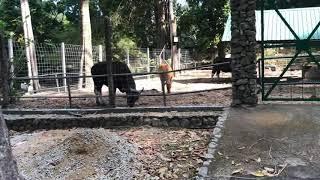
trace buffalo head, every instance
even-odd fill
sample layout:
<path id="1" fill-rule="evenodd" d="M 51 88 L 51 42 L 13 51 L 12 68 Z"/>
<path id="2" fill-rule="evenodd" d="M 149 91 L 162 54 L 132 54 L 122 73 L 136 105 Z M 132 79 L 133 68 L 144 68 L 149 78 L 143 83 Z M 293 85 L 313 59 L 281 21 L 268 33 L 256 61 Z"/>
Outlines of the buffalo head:
<path id="1" fill-rule="evenodd" d="M 144 88 L 140 91 L 139 91 L 135 89 L 130 88 L 129 92 L 127 92 L 127 104 L 129 107 L 133 107 L 135 104 L 135 103 L 139 98 L 144 89 Z"/>

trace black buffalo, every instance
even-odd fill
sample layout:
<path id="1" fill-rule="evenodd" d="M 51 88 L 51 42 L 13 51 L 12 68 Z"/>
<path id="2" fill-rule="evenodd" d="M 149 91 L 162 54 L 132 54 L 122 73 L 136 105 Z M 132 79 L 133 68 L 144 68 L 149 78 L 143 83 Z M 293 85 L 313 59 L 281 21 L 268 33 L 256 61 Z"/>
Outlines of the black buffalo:
<path id="1" fill-rule="evenodd" d="M 126 93 L 127 97 L 127 105 L 131 107 L 133 107 L 135 103 L 139 98 L 140 95 L 143 90 L 140 91 L 136 90 L 136 85 L 132 75 L 126 75 L 122 76 L 115 76 L 113 77 L 114 85 L 114 91 L 115 93 L 118 88 L 122 93 Z M 96 97 L 96 103 L 99 105 L 104 104 L 102 100 L 102 95 L 101 90 L 103 85 L 109 86 L 108 85 L 108 78 L 106 77 L 93 77 L 94 85 L 94 90 Z M 112 74 L 124 74 L 131 73 L 130 69 L 129 68 L 125 63 L 119 62 L 112 62 Z M 107 62 L 100 62 L 96 64 L 91 68 L 91 73 L 93 76 L 96 75 L 106 75 L 107 73 Z"/>
<path id="2" fill-rule="evenodd" d="M 224 63 L 226 64 L 222 64 L 215 66 L 212 67 L 212 73 L 211 77 L 213 78 L 216 73 L 217 75 L 217 77 L 220 78 L 220 71 L 225 72 L 230 72 L 232 71 L 231 66 L 231 58 L 224 58 L 218 57 L 214 60 L 214 64 L 219 63 Z"/>

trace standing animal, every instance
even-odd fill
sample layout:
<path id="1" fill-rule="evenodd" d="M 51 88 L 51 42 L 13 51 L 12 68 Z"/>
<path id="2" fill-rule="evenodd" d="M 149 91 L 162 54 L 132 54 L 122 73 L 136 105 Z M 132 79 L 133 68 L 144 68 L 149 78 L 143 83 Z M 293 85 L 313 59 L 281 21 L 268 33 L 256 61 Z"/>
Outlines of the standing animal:
<path id="1" fill-rule="evenodd" d="M 163 82 L 167 89 L 167 93 L 170 94 L 171 92 L 172 83 L 174 75 L 174 73 L 172 72 L 167 72 L 169 73 L 160 74 L 160 78 L 161 82 Z M 159 67 L 159 72 L 163 72 L 172 71 L 172 67 L 171 69 L 170 65 L 166 64 L 160 64 Z"/>
<path id="2" fill-rule="evenodd" d="M 220 71 L 225 72 L 230 72 L 232 71 L 231 64 L 231 58 L 227 58 L 217 57 L 214 61 L 214 63 L 226 63 L 228 64 L 223 64 L 215 66 L 212 67 L 212 73 L 211 78 L 213 78 L 216 73 L 219 80 L 220 76 Z"/>
<path id="3" fill-rule="evenodd" d="M 136 90 L 136 85 L 132 75 L 127 75 L 123 76 L 113 76 L 114 87 L 114 91 L 115 93 L 118 88 L 121 92 L 126 93 L 127 97 L 127 104 L 129 107 L 133 107 L 135 103 L 139 98 L 140 94 L 142 93 L 143 89 L 140 91 Z M 104 104 L 102 100 L 102 94 L 101 90 L 103 85 L 109 86 L 108 85 L 108 77 L 106 76 L 104 77 L 93 77 L 94 85 L 94 90 L 96 97 L 96 101 L 97 105 L 102 105 Z M 122 74 L 131 73 L 130 69 L 129 68 L 125 63 L 119 62 L 112 62 L 112 74 Z M 100 62 L 96 64 L 91 68 L 91 74 L 94 75 L 107 75 L 107 62 Z"/>

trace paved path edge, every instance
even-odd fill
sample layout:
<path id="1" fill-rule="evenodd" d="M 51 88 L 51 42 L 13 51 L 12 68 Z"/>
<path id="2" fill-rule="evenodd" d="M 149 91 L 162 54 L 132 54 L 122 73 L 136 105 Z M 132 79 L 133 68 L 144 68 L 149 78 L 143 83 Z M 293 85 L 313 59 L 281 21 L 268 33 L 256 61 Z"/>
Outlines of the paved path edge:
<path id="1" fill-rule="evenodd" d="M 222 136 L 222 132 L 223 132 L 225 126 L 225 122 L 229 116 L 230 108 L 224 108 L 224 111 L 218 119 L 218 120 L 215 127 L 212 132 L 210 140 L 206 154 L 204 154 L 205 159 L 201 167 L 199 169 L 198 167 L 198 172 L 195 178 L 197 180 L 203 180 L 206 178 L 208 178 L 208 168 L 210 165 L 210 164 L 214 162 L 214 155 L 217 148 L 220 140 Z"/>

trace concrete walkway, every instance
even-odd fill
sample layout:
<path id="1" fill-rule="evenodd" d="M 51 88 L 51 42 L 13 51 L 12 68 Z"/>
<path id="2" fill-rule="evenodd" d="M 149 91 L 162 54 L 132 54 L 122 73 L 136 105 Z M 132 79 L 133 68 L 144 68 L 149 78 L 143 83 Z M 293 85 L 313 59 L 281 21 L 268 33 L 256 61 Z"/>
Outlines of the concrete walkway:
<path id="1" fill-rule="evenodd" d="M 263 179 L 286 179 L 290 180 L 301 179 L 320 179 L 320 105 L 261 105 L 254 108 L 248 108 L 230 109 L 230 113 L 225 125 L 219 144 L 215 152 L 213 161 L 209 167 L 208 179 L 254 179 L 258 176 Z M 271 174 L 280 174 L 271 178 Z M 265 172 L 269 171 L 269 175 Z"/>

